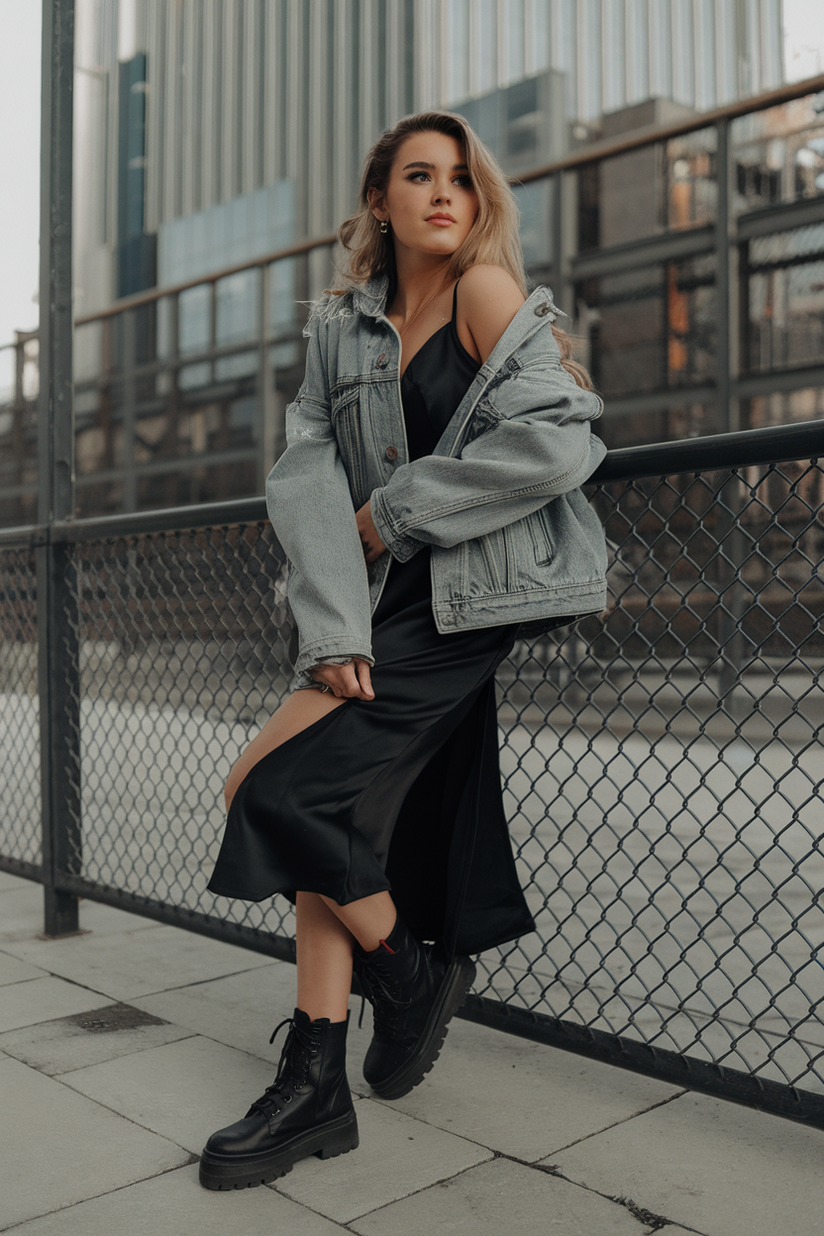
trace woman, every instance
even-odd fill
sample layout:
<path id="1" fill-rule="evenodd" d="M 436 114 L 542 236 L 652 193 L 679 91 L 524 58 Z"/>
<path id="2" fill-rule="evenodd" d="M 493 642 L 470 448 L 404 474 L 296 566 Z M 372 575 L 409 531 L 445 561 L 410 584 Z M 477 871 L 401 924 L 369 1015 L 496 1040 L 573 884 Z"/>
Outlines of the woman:
<path id="1" fill-rule="evenodd" d="M 266 483 L 269 514 L 290 562 L 288 594 L 300 637 L 296 689 L 240 757 L 227 782 L 228 826 L 210 889 L 225 896 L 261 900 L 283 891 L 296 901 L 297 1001 L 276 1079 L 243 1119 L 210 1137 L 201 1162 L 201 1182 L 211 1188 L 243 1187 L 282 1176 L 302 1156 L 334 1157 L 357 1146 L 357 1125 L 345 1075 L 345 1039 L 353 964 L 374 1013 L 374 1032 L 363 1074 L 380 1097 L 399 1098 L 422 1080 L 440 1051 L 448 1022 L 467 994 L 476 969 L 467 955 L 516 938 L 534 926 L 518 883 L 502 810 L 493 677 L 524 622 L 550 627 L 605 605 L 605 553 L 601 526 L 579 489 L 603 457 L 604 447 L 589 431 L 602 406 L 553 321 L 552 297 L 540 287 L 527 300 L 514 198 L 500 169 L 461 117 L 429 112 L 402 121 L 379 140 L 366 160 L 358 211 L 339 231 L 348 259 L 343 289 L 325 295 L 309 319 L 306 379 L 287 415 L 288 446 Z"/>

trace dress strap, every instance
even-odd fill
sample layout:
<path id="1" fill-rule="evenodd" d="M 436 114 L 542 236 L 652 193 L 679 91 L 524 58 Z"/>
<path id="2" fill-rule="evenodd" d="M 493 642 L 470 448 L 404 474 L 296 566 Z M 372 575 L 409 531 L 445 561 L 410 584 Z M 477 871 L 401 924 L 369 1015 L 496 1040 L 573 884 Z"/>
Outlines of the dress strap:
<path id="1" fill-rule="evenodd" d="M 453 293 L 452 322 L 455 326 L 457 322 L 457 290 L 461 279 L 459 278 L 456 282 Z"/>

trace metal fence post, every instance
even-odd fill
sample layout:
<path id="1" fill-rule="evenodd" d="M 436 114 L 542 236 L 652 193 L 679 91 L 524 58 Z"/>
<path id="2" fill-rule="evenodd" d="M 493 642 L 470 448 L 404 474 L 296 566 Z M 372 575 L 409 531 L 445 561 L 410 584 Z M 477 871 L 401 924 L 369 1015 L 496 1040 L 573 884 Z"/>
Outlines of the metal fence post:
<path id="1" fill-rule="evenodd" d="M 72 212 L 74 0 L 43 0 L 42 21 L 40 281 L 40 384 L 38 408 L 38 520 L 51 530 L 45 544 L 37 549 L 38 644 L 45 933 L 49 935 L 64 934 L 78 929 L 77 896 L 58 890 L 59 872 L 79 872 L 80 846 L 79 649 L 77 591 L 68 546 L 54 537 L 54 523 L 73 516 L 74 501 L 73 426 Z"/>

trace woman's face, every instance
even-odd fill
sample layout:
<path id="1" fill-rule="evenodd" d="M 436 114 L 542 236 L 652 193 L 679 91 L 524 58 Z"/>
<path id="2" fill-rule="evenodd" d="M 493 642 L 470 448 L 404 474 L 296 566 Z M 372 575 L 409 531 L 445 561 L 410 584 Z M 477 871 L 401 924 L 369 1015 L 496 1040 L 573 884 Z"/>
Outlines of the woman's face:
<path id="1" fill-rule="evenodd" d="M 370 189 L 369 201 L 377 218 L 389 220 L 397 253 L 398 247 L 434 256 L 448 257 L 460 247 L 474 224 L 478 213 L 478 198 L 467 173 L 463 148 L 455 138 L 435 131 L 410 135 L 400 148 L 393 164 L 388 185 L 384 195 Z"/>

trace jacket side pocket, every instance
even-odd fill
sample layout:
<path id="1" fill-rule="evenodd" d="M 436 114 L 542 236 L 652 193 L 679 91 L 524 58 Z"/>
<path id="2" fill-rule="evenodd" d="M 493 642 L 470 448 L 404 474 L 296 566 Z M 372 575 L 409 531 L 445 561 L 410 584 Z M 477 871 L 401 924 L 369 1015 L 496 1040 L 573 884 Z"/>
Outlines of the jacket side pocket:
<path id="1" fill-rule="evenodd" d="M 545 566 L 551 563 L 555 555 L 554 545 L 550 529 L 550 523 L 547 505 L 536 510 L 526 521 L 529 527 L 532 540 L 536 564 L 540 566 Z"/>

